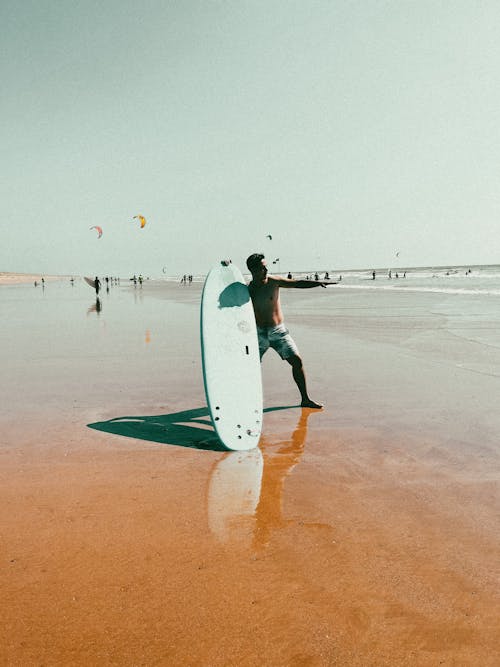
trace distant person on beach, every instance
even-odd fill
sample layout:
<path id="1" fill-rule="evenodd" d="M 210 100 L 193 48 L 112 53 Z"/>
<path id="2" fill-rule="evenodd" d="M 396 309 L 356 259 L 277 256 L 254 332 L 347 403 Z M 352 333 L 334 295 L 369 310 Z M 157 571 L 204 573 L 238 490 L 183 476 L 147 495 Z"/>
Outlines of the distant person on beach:
<path id="1" fill-rule="evenodd" d="M 290 281 L 293 277 L 291 272 L 289 272 L 287 276 L 287 277 Z"/>
<path id="2" fill-rule="evenodd" d="M 301 394 L 301 406 L 319 409 L 324 406 L 310 399 L 307 391 L 306 380 L 302 361 L 297 347 L 284 324 L 279 292 L 280 288 L 295 288 L 304 289 L 316 287 L 323 287 L 337 283 L 320 281 L 295 280 L 282 277 L 269 275 L 264 255 L 256 253 L 248 257 L 246 263 L 249 270 L 252 275 L 252 279 L 248 286 L 256 318 L 260 355 L 261 359 L 269 347 L 275 349 L 281 357 L 291 365 L 293 377 Z"/>
<path id="3" fill-rule="evenodd" d="M 94 280 L 95 289 L 96 293 L 96 297 L 98 295 L 101 287 L 101 284 L 99 278 L 96 276 Z"/>

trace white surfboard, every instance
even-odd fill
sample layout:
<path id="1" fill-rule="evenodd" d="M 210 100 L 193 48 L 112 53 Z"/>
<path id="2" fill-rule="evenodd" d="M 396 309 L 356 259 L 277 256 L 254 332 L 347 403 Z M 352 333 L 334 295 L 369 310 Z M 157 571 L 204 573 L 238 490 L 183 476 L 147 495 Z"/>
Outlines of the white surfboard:
<path id="1" fill-rule="evenodd" d="M 238 268 L 231 263 L 223 262 L 209 272 L 204 286 L 201 305 L 201 342 L 204 384 L 209 411 L 215 431 L 225 447 L 232 450 L 247 450 L 257 446 L 261 435 L 263 408 L 261 370 L 254 312 L 248 289 Z"/>

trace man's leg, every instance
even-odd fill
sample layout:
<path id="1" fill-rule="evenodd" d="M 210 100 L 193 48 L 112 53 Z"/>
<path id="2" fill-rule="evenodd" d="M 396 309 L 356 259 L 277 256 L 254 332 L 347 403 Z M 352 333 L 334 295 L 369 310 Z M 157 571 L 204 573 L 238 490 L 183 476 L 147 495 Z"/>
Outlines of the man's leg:
<path id="1" fill-rule="evenodd" d="M 324 406 L 310 399 L 307 392 L 306 379 L 301 358 L 297 354 L 285 359 L 292 367 L 293 378 L 297 385 L 301 395 L 301 406 L 304 407 L 320 409 Z"/>

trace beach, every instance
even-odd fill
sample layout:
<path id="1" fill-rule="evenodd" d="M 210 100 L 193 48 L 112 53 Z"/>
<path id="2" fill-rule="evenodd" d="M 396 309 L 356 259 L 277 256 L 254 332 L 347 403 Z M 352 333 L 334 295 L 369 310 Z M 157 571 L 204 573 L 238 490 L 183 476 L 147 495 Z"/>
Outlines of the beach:
<path id="1" fill-rule="evenodd" d="M 0 628 L 0 663 L 8 665 L 305 665 L 374 666 L 498 666 L 499 570 L 499 460 L 500 318 L 495 291 L 441 288 L 437 278 L 432 288 L 381 289 L 344 280 L 340 285 L 324 289 L 282 291 L 286 320 L 303 356 L 311 397 L 326 404 L 322 411 L 301 409 L 289 366 L 271 351 L 263 358 L 264 424 L 260 448 L 245 453 L 221 451 L 213 439 L 204 395 L 199 342 L 199 305 L 202 285 L 152 280 L 134 288 L 128 280 L 102 293 L 98 308 L 93 290 L 80 279 L 52 281 L 42 289 L 15 281 L 0 285 L 2 326 L 0 406 L 0 515 L 2 624 Z"/>
<path id="2" fill-rule="evenodd" d="M 69 280 L 69 276 L 65 276 L 51 275 L 47 276 L 40 274 L 17 273 L 13 272 L 0 272 L 0 286 L 16 285 L 28 283 L 42 285 L 42 281 L 52 282 L 67 279 Z"/>

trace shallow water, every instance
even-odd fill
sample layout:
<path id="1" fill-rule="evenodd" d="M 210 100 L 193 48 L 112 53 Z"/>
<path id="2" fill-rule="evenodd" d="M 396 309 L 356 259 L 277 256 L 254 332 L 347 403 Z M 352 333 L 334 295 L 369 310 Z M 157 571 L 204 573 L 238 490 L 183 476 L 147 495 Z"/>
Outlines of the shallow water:
<path id="1" fill-rule="evenodd" d="M 140 405 L 144 399 L 144 383 L 157 386 L 170 369 L 177 369 L 186 362 L 188 369 L 199 357 L 197 310 L 183 303 L 148 298 L 141 289 L 122 284 L 102 291 L 97 304 L 95 292 L 81 280 L 72 287 L 69 282 L 53 282 L 44 288 L 22 285 L 0 287 L 0 308 L 3 315 L 2 338 L 0 361 L 3 370 L 0 397 L 3 414 L 16 410 L 40 410 L 56 406 L 62 409 L 75 401 L 80 404 L 115 404 L 127 396 Z"/>

